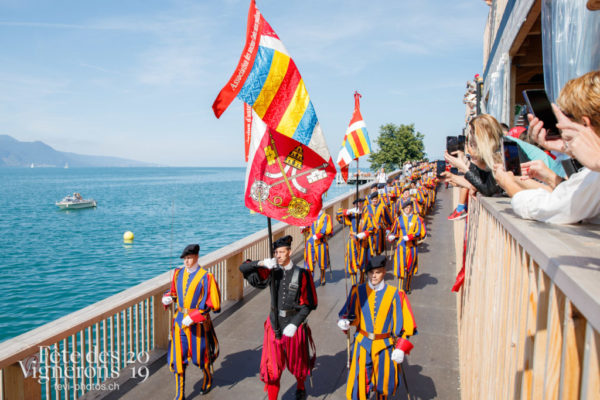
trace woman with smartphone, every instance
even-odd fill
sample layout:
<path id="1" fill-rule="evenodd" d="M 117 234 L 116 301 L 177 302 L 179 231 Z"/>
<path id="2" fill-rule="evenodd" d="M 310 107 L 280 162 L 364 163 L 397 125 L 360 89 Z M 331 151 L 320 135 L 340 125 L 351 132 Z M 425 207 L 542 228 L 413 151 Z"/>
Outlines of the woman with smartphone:
<path id="1" fill-rule="evenodd" d="M 492 172 L 494 164 L 500 161 L 500 146 L 502 135 L 502 127 L 493 116 L 486 114 L 481 114 L 470 121 L 469 126 L 469 131 L 466 150 L 470 154 L 471 158 L 470 162 L 459 156 L 455 157 L 446 152 L 445 158 L 448 163 L 457 168 L 459 172 L 465 173 L 464 178 L 479 192 L 485 196 L 493 196 L 501 193 L 501 188 L 497 185 Z"/>
<path id="2" fill-rule="evenodd" d="M 572 175 L 565 181 L 559 184 L 550 192 L 543 189 L 524 189 L 512 174 L 506 172 L 500 164 L 494 170 L 498 182 L 512 198 L 511 204 L 516 214 L 525 219 L 532 219 L 549 223 L 566 224 L 582 221 L 591 223 L 600 224 L 600 173 L 585 167 Z M 547 140 L 546 133 L 542 122 L 529 115 L 531 126 L 530 134 L 540 144 L 552 150 L 560 149 L 564 152 L 569 152 L 569 143 L 575 141 L 581 131 L 586 130 L 586 141 L 589 141 L 590 133 L 594 133 L 600 142 L 600 71 L 593 71 L 568 82 L 562 90 L 553 109 L 558 121 L 557 129 L 565 129 L 560 138 L 553 140 Z M 587 157 L 586 160 L 598 160 L 600 156 L 600 147 L 589 146 L 584 152 L 595 151 L 595 157 Z"/>

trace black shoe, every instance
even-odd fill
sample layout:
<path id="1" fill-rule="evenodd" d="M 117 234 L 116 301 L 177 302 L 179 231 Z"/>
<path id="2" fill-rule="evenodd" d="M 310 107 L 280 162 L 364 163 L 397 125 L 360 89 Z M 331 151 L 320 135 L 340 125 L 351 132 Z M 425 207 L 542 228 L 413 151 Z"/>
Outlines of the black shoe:
<path id="1" fill-rule="evenodd" d="M 407 290 L 406 293 L 407 294 L 411 294 L 411 290 Z"/>
<path id="2" fill-rule="evenodd" d="M 307 399 L 307 395 L 306 390 L 297 389 L 296 392 L 295 399 L 298 400 L 305 400 Z"/>
<path id="3" fill-rule="evenodd" d="M 200 391 L 201 396 L 202 395 L 205 395 L 209 393 L 212 389 L 212 385 L 208 387 L 207 388 Z"/>

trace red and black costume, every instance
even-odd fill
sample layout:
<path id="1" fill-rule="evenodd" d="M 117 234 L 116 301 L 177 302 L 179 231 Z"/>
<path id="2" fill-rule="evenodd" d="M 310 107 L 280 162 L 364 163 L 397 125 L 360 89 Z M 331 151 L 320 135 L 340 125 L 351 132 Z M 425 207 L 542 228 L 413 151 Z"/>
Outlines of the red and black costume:
<path id="1" fill-rule="evenodd" d="M 271 296 L 271 311 L 269 317 L 264 324 L 264 330 L 263 349 L 261 358 L 260 379 L 266 384 L 264 389 L 268 392 L 270 400 L 276 399 L 279 391 L 280 378 L 286 366 L 291 373 L 296 377 L 298 384 L 297 392 L 305 392 L 304 382 L 314 366 L 316 358 L 315 346 L 306 319 L 310 312 L 317 308 L 317 297 L 313 280 L 309 271 L 294 265 L 291 261 L 287 266 L 270 269 L 258 265 L 258 261 L 241 264 L 240 270 L 251 285 L 260 289 L 270 286 Z M 284 328 L 290 324 L 296 325 L 297 329 L 292 337 L 283 335 Z"/>

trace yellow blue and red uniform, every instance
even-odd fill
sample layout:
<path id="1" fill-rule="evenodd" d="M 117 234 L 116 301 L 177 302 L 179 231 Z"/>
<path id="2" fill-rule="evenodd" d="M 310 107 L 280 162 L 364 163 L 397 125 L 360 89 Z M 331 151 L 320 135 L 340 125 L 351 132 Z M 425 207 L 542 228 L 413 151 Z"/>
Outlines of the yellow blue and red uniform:
<path id="1" fill-rule="evenodd" d="M 372 203 L 365 206 L 365 214 L 363 218 L 366 219 L 373 228 L 372 232 L 368 237 L 370 255 L 373 256 L 379 255 L 385 250 L 385 232 L 392 226 L 393 220 L 390 210 L 381 202 L 376 207 Z"/>
<path id="2" fill-rule="evenodd" d="M 329 252 L 328 238 L 332 233 L 332 226 L 331 217 L 327 214 L 323 213 L 304 231 L 308 238 L 305 240 L 304 261 L 304 265 L 312 274 L 317 266 L 321 271 L 321 283 L 324 283 L 325 279 L 325 270 L 330 263 Z"/>
<path id="3" fill-rule="evenodd" d="M 351 281 L 353 285 L 357 283 L 357 274 L 360 273 L 360 282 L 364 279 L 362 271 L 370 259 L 368 236 L 375 230 L 370 222 L 362 218 L 363 214 L 352 214 L 347 212 L 349 210 L 339 209 L 335 216 L 338 222 L 350 227 L 350 233 L 346 244 L 345 265 L 346 271 L 350 276 Z M 367 235 L 364 239 L 359 239 L 352 234 L 363 232 Z"/>
<path id="4" fill-rule="evenodd" d="M 413 346 L 406 338 L 417 334 L 416 324 L 408 299 L 403 291 L 399 291 L 393 286 L 385 284 L 381 290 L 374 290 L 367 284 L 353 286 L 344 306 L 339 313 L 339 318 L 351 320 L 351 325 L 357 326 L 346 390 L 346 399 L 351 400 L 367 400 L 372 392 L 376 392 L 379 399 L 393 395 L 399 383 L 399 367 L 391 358 L 392 351 L 397 348 L 408 354 Z"/>
<path id="5" fill-rule="evenodd" d="M 399 280 L 399 286 L 407 291 L 410 291 L 412 277 L 418 270 L 418 241 L 426 237 L 426 227 L 421 218 L 416 214 L 407 215 L 400 213 L 395 219 L 390 234 L 395 236 L 398 241 L 393 258 L 394 274 Z M 405 236 L 409 238 L 406 241 L 402 238 Z"/>
<path id="6" fill-rule="evenodd" d="M 175 302 L 176 308 L 171 327 L 171 337 L 168 354 L 168 364 L 176 379 L 176 399 L 185 399 L 185 370 L 190 361 L 202 369 L 204 373 L 204 378 L 202 386 L 203 391 L 210 389 L 212 384 L 212 365 L 219 353 L 219 344 L 209 314 L 211 310 L 215 312 L 220 311 L 220 294 L 218 285 L 213 275 L 200 266 L 191 274 L 183 267 L 175 270 L 170 289 L 166 294 L 176 297 Z M 186 315 L 190 316 L 194 322 L 188 328 L 181 323 Z"/>

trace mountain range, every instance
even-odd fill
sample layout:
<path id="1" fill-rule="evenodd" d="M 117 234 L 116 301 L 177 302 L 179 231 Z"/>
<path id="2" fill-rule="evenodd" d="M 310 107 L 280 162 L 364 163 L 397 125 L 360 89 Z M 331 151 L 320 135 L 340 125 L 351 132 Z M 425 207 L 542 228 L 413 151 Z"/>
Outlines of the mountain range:
<path id="1" fill-rule="evenodd" d="M 72 167 L 143 167 L 158 166 L 158 165 L 126 159 L 114 157 L 86 155 L 57 151 L 50 146 L 40 141 L 28 142 L 22 142 L 8 135 L 0 135 L 0 167 L 28 167 L 32 166 L 39 167 L 63 167 L 67 166 Z"/>

